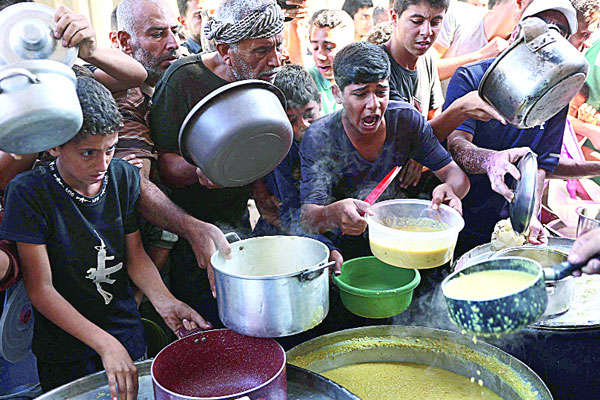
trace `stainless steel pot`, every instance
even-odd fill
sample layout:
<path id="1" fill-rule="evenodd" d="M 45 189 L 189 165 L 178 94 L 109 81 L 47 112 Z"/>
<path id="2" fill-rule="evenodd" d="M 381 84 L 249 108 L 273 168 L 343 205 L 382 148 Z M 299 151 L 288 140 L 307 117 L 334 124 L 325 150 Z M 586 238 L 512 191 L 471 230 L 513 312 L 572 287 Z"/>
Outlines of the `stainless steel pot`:
<path id="1" fill-rule="evenodd" d="M 345 330 L 324 335 L 298 345 L 287 352 L 287 358 L 289 363 L 320 373 L 348 365 L 366 362 L 407 362 L 428 365 L 448 370 L 469 378 L 483 379 L 484 385 L 506 400 L 530 400 L 553 399 L 551 394 L 542 380 L 524 364 L 515 358 L 495 347 L 480 341 L 474 343 L 471 337 L 444 330 L 409 326 L 372 326 Z M 445 398 L 442 393 L 438 398 Z"/>
<path id="2" fill-rule="evenodd" d="M 520 23 L 520 35 L 491 65 L 480 83 L 479 92 L 480 96 L 489 103 L 511 124 L 523 128 L 530 128 L 541 124 L 562 110 L 577 93 L 584 83 L 589 66 L 584 56 L 554 29 L 550 29 L 540 18 L 528 18 Z"/>
<path id="3" fill-rule="evenodd" d="M 261 80 L 244 80 L 228 84 L 214 91 L 204 98 L 190 111 L 181 128 L 179 138 L 180 151 L 187 161 L 199 167 L 209 179 L 215 183 L 227 187 L 242 186 L 268 174 L 285 158 L 291 146 L 293 137 L 291 125 L 285 111 L 285 99 L 280 90 L 273 85 Z"/>
<path id="4" fill-rule="evenodd" d="M 269 236 L 243 240 L 232 243 L 232 259 L 225 259 L 219 251 L 210 258 L 214 271 L 219 317 L 225 326 L 235 331 L 246 335 L 260 337 L 279 337 L 292 335 L 309 329 L 321 323 L 329 311 L 329 278 L 327 273 L 329 250 L 324 244 L 316 240 L 304 237 L 286 236 Z"/>
<path id="5" fill-rule="evenodd" d="M 578 215 L 577 233 L 577 237 L 582 235 L 593 229 L 600 227 L 600 205 L 592 205 L 590 206 L 583 206 L 576 208 L 576 212 Z"/>
<path id="6" fill-rule="evenodd" d="M 542 313 L 541 319 L 551 318 L 562 314 L 568 311 L 573 300 L 575 284 L 574 277 L 571 275 L 559 280 L 545 280 L 546 291 L 548 296 L 548 303 L 543 315 Z M 543 269 L 565 261 L 568 257 L 567 253 L 558 250 L 540 246 L 526 245 L 502 250 L 494 254 L 493 258 L 500 257 L 509 257 L 513 256 L 531 259 L 539 262 Z"/>
<path id="7" fill-rule="evenodd" d="M 0 67 L 0 149 L 7 152 L 19 154 L 36 153 L 63 144 L 76 135 L 83 123 L 83 117 L 76 91 L 76 79 L 72 69 L 56 61 L 42 60 L 30 60 Z"/>

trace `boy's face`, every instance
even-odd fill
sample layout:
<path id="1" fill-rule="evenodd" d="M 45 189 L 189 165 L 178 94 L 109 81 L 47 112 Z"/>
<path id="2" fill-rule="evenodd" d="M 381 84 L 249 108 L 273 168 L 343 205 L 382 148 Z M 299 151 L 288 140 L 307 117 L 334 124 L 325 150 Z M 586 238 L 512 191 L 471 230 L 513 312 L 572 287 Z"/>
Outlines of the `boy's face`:
<path id="1" fill-rule="evenodd" d="M 70 141 L 63 145 L 50 150 L 50 153 L 57 158 L 57 167 L 60 174 L 66 183 L 79 193 L 88 196 L 96 195 L 102 186 L 102 181 L 107 171 L 109 164 L 113 157 L 119 134 L 115 132 L 109 135 L 86 135 L 82 140 L 76 141 Z"/>
<path id="2" fill-rule="evenodd" d="M 333 65 L 333 61 L 336 54 L 344 47 L 354 41 L 354 38 L 348 34 L 348 30 L 339 27 L 331 28 L 326 27 L 322 28 L 313 26 L 310 36 L 310 40 L 312 48 L 312 53 L 315 64 L 322 76 L 330 81 L 334 81 Z"/>
<path id="3" fill-rule="evenodd" d="M 367 35 L 369 31 L 373 26 L 373 7 L 367 8 L 369 7 L 365 7 L 359 9 L 354 16 L 353 20 L 354 20 L 355 31 L 357 36 L 363 37 Z"/>
<path id="4" fill-rule="evenodd" d="M 344 109 L 345 122 L 350 125 L 350 129 L 363 135 L 370 135 L 376 133 L 380 127 L 389 101 L 389 79 L 385 79 L 374 82 L 350 84 L 344 88 L 341 98 Z"/>
<path id="5" fill-rule="evenodd" d="M 446 11 L 442 8 L 433 8 L 424 1 L 414 5 L 410 5 L 400 16 L 392 9 L 392 22 L 394 29 L 392 40 L 396 41 L 402 47 L 409 53 L 416 58 L 424 54 L 432 45 L 435 41 L 441 29 L 443 17 Z"/>
<path id="6" fill-rule="evenodd" d="M 577 118 L 578 114 L 578 110 L 586 101 L 587 100 L 585 96 L 579 92 L 578 92 L 569 104 L 569 115 L 574 116 L 572 117 Z"/>
<path id="7" fill-rule="evenodd" d="M 314 100 L 312 100 L 302 107 L 296 108 L 292 108 L 285 110 L 293 129 L 293 137 L 295 141 L 300 142 L 302 139 L 306 130 L 314 120 L 320 118 L 319 104 Z"/>

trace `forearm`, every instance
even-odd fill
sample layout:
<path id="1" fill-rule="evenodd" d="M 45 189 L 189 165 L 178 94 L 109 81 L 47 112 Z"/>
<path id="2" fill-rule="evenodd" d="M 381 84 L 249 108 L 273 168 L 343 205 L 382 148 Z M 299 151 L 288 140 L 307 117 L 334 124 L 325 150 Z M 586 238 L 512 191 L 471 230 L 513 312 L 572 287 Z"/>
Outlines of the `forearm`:
<path id="1" fill-rule="evenodd" d="M 301 207 L 301 225 L 306 232 L 313 234 L 322 234 L 338 226 L 333 209 L 335 203 L 326 206 L 313 204 L 303 204 Z"/>
<path id="2" fill-rule="evenodd" d="M 97 48 L 90 57 L 83 60 L 99 68 L 94 74 L 98 80 L 113 92 L 139 86 L 147 79 L 147 73 L 144 67 L 132 57 L 122 52 L 113 49 Z"/>
<path id="3" fill-rule="evenodd" d="M 560 157 L 557 167 L 551 172 L 546 172 L 546 178 L 551 179 L 572 179 L 591 178 L 600 176 L 600 161 L 593 161 L 575 160 L 563 157 Z"/>
<path id="4" fill-rule="evenodd" d="M 92 348 L 98 353 L 101 354 L 105 345 L 112 340 L 116 340 L 114 337 L 87 319 L 78 311 L 61 295 L 55 289 L 51 284 L 32 286 L 26 278 L 25 283 L 28 296 L 33 306 L 43 315 L 63 330 L 81 341 Z"/>
<path id="5" fill-rule="evenodd" d="M 462 137 L 457 136 L 455 137 L 450 137 L 448 141 L 448 148 L 454 160 L 464 172 L 471 174 L 480 174 L 487 173 L 485 165 L 489 164 L 491 156 L 493 155 L 494 151 L 477 147 L 476 145 Z"/>
<path id="6" fill-rule="evenodd" d="M 541 203 L 543 195 L 544 189 L 544 182 L 547 177 L 547 171 L 543 169 L 539 168 L 537 173 L 537 177 L 535 197 L 535 203 L 534 207 L 533 216 L 537 218 L 540 212 L 541 208 Z"/>
<path id="7" fill-rule="evenodd" d="M 430 124 L 436 137 L 441 142 L 445 141 L 451 133 L 463 123 L 468 117 L 464 109 L 465 98 L 461 97 L 455 101 L 446 109 L 429 121 Z"/>
<path id="8" fill-rule="evenodd" d="M 291 63 L 295 64 L 304 65 L 303 51 L 302 50 L 304 47 L 301 39 L 298 34 L 297 27 L 297 22 L 294 20 L 287 23 L 285 28 L 287 47 Z"/>
<path id="9" fill-rule="evenodd" d="M 160 176 L 163 182 L 168 186 L 174 188 L 180 188 L 188 186 L 198 182 L 198 178 L 195 166 L 189 163 L 181 156 L 177 153 L 173 152 L 161 152 L 159 155 L 158 164 Z"/>
<path id="10" fill-rule="evenodd" d="M 4 191 L 9 182 L 17 175 L 32 168 L 37 158 L 37 154 L 30 154 L 20 155 L 20 159 L 16 159 L 8 153 L 0 151 L 0 190 Z"/>
<path id="11" fill-rule="evenodd" d="M 460 169 L 456 163 L 452 163 L 447 166 L 443 168 L 439 171 L 433 172 L 438 178 L 451 187 L 453 192 L 461 199 L 465 197 L 468 192 L 470 188 L 470 182 L 468 178 L 464 172 Z"/>
<path id="12" fill-rule="evenodd" d="M 478 52 L 474 52 L 455 57 L 443 58 L 437 59 L 437 66 L 439 78 L 441 80 L 443 80 L 451 78 L 455 71 L 460 67 L 468 63 L 480 60 L 482 55 Z"/>

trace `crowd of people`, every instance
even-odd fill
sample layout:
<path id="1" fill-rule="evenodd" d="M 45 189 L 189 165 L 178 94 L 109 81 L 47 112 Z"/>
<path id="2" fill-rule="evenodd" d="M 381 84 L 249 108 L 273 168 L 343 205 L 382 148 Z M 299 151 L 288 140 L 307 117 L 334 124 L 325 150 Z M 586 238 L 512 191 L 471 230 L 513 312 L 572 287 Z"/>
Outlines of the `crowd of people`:
<path id="1" fill-rule="evenodd" d="M 508 216 L 508 206 L 514 195 L 505 182 L 507 176 L 520 179 L 514 163 L 530 150 L 537 154 L 538 174 L 535 209 L 528 235 L 529 243 L 546 244 L 548 237 L 539 217 L 545 179 L 574 179 L 600 176 L 600 159 L 565 156 L 563 138 L 569 134 L 600 144 L 595 60 L 590 60 L 590 80 L 570 105 L 541 125 L 524 130 L 507 123 L 477 92 L 480 81 L 496 57 L 518 36 L 520 20 L 537 17 L 584 52 L 600 18 L 600 0 L 492 0 L 488 1 L 396 0 L 380 4 L 371 0 L 346 0 L 339 9 L 309 10 L 305 0 L 221 0 L 212 12 L 202 0 L 178 0 L 178 17 L 163 0 L 122 0 L 111 14 L 110 49 L 101 49 L 89 20 L 61 5 L 55 13 L 55 37 L 68 47 L 78 46 L 81 62 L 73 67 L 77 77 L 77 92 L 85 120 L 81 129 L 69 142 L 40 154 L 14 155 L 0 152 L 0 188 L 4 194 L 4 215 L 0 229 L 0 282 L 3 290 L 22 278 L 36 313 L 32 349 L 37 358 L 39 376 L 44 392 L 97 370 L 106 369 L 112 398 L 136 398 L 137 378 L 134 362 L 148 356 L 138 309 L 145 296 L 171 330 L 220 327 L 210 257 L 218 249 L 228 257 L 231 251 L 224 234 L 233 230 L 243 237 L 270 235 L 303 235 L 322 241 L 330 248 L 331 272 L 339 275 L 342 261 L 370 254 L 364 214 L 373 213 L 364 198 L 394 166 L 402 166 L 401 173 L 381 198 L 422 198 L 449 205 L 463 214 L 466 224 L 457 244 L 457 256 L 490 239 L 495 224 Z M 228 83 L 255 78 L 273 83 L 285 94 L 287 115 L 293 130 L 293 145 L 283 162 L 264 178 L 242 187 L 219 187 L 181 155 L 178 140 L 180 128 L 191 109 L 207 95 Z M 286 347 L 328 331 L 374 323 L 346 312 L 332 293 L 330 313 L 319 328 L 281 341 Z M 570 261 L 584 261 L 600 250 L 594 230 L 577 240 Z M 440 282 L 449 270 L 444 267 L 425 272 L 417 297 Z M 261 216 L 256 222 L 249 219 L 248 204 L 252 198 Z M 597 274 L 600 264 L 596 259 L 582 270 Z M 0 0 L 0 9 L 22 0 Z"/>

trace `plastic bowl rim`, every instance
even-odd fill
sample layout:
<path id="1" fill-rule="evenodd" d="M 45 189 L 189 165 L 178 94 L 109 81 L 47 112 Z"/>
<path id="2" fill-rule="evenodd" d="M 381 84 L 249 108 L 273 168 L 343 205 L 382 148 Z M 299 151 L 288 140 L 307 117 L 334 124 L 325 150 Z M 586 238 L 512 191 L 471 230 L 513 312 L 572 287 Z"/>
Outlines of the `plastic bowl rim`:
<path id="1" fill-rule="evenodd" d="M 442 203 L 440 207 L 446 211 L 454 214 L 460 218 L 460 225 L 448 229 L 432 232 L 414 232 L 404 231 L 386 226 L 375 220 L 374 216 L 365 215 L 365 218 L 369 226 L 373 225 L 376 229 L 380 229 L 395 236 L 404 236 L 418 234 L 427 234 L 428 237 L 433 238 L 448 237 L 450 232 L 457 234 L 463 230 L 465 224 L 464 219 L 460 213 L 452 208 Z M 418 199 L 393 199 L 375 203 L 372 207 L 372 209 L 382 205 L 394 203 L 411 203 L 431 205 L 431 201 Z"/>
<path id="2" fill-rule="evenodd" d="M 349 285 L 340 278 L 341 275 L 333 275 L 333 281 L 339 289 L 347 293 L 367 298 L 388 297 L 404 294 L 415 289 L 421 281 L 421 277 L 419 271 L 416 269 L 404 268 L 402 269 L 413 271 L 415 275 L 411 280 L 402 287 L 394 289 L 375 290 L 369 289 L 363 289 Z M 365 257 L 361 257 L 349 260 L 346 262 L 357 260 L 375 259 L 380 262 L 383 262 L 373 256 L 367 256 Z M 401 268 L 387 264 L 383 263 L 393 268 Z"/>

